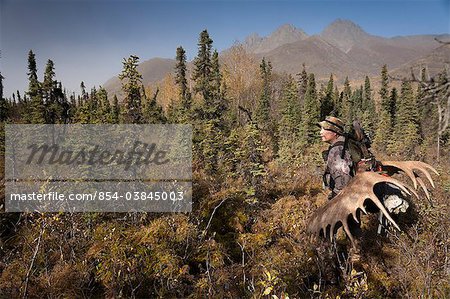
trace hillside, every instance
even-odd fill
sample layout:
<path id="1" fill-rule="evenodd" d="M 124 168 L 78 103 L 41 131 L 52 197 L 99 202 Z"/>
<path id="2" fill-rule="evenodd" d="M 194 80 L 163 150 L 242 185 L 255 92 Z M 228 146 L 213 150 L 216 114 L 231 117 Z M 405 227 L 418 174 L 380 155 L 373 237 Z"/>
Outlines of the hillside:
<path id="1" fill-rule="evenodd" d="M 314 72 L 319 81 L 328 79 L 332 72 L 340 82 L 347 76 L 352 80 L 362 80 L 365 75 L 372 77 L 378 76 L 382 67 L 385 63 L 389 70 L 395 70 L 395 76 L 409 76 L 411 66 L 428 65 L 432 74 L 439 70 L 444 61 L 449 61 L 450 51 L 448 47 L 444 47 L 434 40 L 434 35 L 399 36 L 390 38 L 379 37 L 366 32 L 358 25 L 348 20 L 338 19 L 330 24 L 319 34 L 310 36 L 301 29 L 288 24 L 283 25 L 266 37 L 261 37 L 256 33 L 247 37 L 242 44 L 245 50 L 256 59 L 260 60 L 264 57 L 271 61 L 275 71 L 282 73 L 297 74 L 302 70 L 302 65 L 305 64 L 309 72 Z M 166 75 L 174 70 L 175 59 L 152 58 L 141 63 L 138 68 L 143 76 L 143 84 L 147 85 L 161 81 Z M 110 94 L 116 94 L 120 97 L 120 82 L 116 76 L 105 82 L 105 87 Z M 439 36 L 443 38 L 449 38 L 448 34 Z M 225 53 L 230 49 L 225 49 L 221 54 Z"/>

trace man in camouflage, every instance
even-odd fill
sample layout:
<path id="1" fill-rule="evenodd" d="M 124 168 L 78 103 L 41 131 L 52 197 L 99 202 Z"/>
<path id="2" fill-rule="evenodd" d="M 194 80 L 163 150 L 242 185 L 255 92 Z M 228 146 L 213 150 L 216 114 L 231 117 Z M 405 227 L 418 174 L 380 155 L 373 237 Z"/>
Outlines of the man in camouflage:
<path id="1" fill-rule="evenodd" d="M 331 190 L 328 199 L 331 200 L 346 186 L 354 175 L 353 161 L 349 151 L 344 149 L 345 139 L 345 124 L 337 117 L 327 116 L 325 120 L 318 123 L 318 125 L 321 129 L 320 134 L 322 141 L 330 144 L 328 150 L 323 153 L 323 157 L 326 164 L 326 168 L 323 177 L 324 186 Z M 333 275 L 337 270 L 335 265 L 329 264 L 334 252 L 332 248 L 326 246 L 324 247 L 318 248 L 318 252 L 327 255 L 324 260 L 325 268 L 325 272 L 328 272 L 328 275 Z M 351 248 L 350 251 L 351 262 L 359 262 L 360 258 L 360 246 L 359 241 L 356 241 L 356 249 Z M 354 223 L 349 223 L 355 236 L 361 236 L 361 230 L 358 224 Z"/>
<path id="2" fill-rule="evenodd" d="M 324 185 L 329 188 L 331 192 L 328 197 L 330 200 L 336 196 L 348 183 L 354 174 L 353 171 L 353 163 L 349 151 L 344 151 L 344 144 L 345 140 L 344 133 L 344 123 L 337 117 L 328 116 L 325 120 L 318 123 L 321 129 L 320 134 L 322 141 L 330 144 L 328 150 L 324 152 L 324 159 L 326 163 L 326 169 L 323 178 Z"/>

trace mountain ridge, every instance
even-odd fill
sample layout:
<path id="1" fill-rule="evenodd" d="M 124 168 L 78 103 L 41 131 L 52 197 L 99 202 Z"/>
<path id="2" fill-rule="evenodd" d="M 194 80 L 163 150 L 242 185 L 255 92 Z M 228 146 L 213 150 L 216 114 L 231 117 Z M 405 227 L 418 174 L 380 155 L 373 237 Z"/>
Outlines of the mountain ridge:
<path id="1" fill-rule="evenodd" d="M 247 36 L 241 44 L 248 53 L 258 59 L 263 57 L 272 62 L 275 71 L 296 74 L 300 72 L 304 63 L 309 71 L 315 73 L 317 78 L 328 78 L 331 72 L 341 79 L 347 76 L 351 79 L 357 79 L 367 75 L 371 77 L 378 75 L 382 66 L 386 64 L 389 70 L 396 70 L 396 73 L 403 72 L 408 73 L 404 66 L 420 63 L 433 65 L 432 72 L 436 71 L 437 67 L 433 60 L 440 61 L 450 61 L 450 49 L 444 47 L 439 51 L 434 51 L 442 45 L 433 40 L 437 35 L 420 35 L 398 36 L 388 38 L 372 35 L 350 20 L 337 19 L 324 28 L 321 33 L 310 36 L 302 30 L 290 24 L 285 24 L 279 27 L 267 36 L 263 37 L 256 33 Z M 146 85 L 160 81 L 169 73 L 174 71 L 176 60 L 167 58 L 152 58 L 139 64 L 138 69 L 143 76 L 143 84 Z M 120 93 L 120 82 L 116 76 L 108 80 L 104 86 L 108 92 L 115 94 Z M 440 38 L 450 38 L 450 34 L 440 34 Z M 221 54 L 226 52 L 230 49 L 225 49 Z"/>

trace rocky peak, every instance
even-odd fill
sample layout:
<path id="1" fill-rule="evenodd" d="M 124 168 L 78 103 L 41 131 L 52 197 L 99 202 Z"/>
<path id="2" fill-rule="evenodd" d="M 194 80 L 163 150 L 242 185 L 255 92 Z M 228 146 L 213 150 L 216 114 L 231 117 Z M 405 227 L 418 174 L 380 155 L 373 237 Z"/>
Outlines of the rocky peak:
<path id="1" fill-rule="evenodd" d="M 368 39 L 371 36 L 368 34 L 358 25 L 349 20 L 337 19 L 324 29 L 320 35 L 324 40 L 333 44 L 339 48 L 343 51 L 347 53 L 356 43 L 360 43 Z"/>
<path id="2" fill-rule="evenodd" d="M 254 53 L 262 53 L 270 51 L 276 48 L 285 44 L 292 43 L 305 39 L 309 36 L 302 30 L 296 28 L 290 24 L 286 24 L 281 26 L 268 36 L 266 37 L 260 37 L 256 34 L 252 34 L 245 39 L 245 46 L 248 51 Z"/>

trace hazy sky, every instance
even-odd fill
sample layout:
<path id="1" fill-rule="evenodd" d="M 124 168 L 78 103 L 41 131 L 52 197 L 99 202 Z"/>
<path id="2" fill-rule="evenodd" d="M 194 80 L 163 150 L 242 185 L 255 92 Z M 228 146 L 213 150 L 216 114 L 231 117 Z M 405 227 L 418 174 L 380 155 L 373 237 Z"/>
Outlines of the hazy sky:
<path id="1" fill-rule="evenodd" d="M 79 92 L 80 81 L 84 81 L 87 88 L 104 84 L 107 80 L 121 71 L 123 58 L 133 54 L 139 56 L 141 62 L 154 57 L 174 58 L 176 49 L 180 45 L 185 47 L 189 61 L 196 55 L 198 34 L 206 28 L 214 41 L 214 47 L 220 51 L 229 47 L 236 41 L 242 41 L 253 32 L 265 37 L 283 24 L 289 23 L 311 35 L 319 33 L 336 18 L 348 19 L 359 25 L 368 33 L 386 37 L 421 34 L 441 34 L 450 32 L 450 0 L 408 0 L 375 1 L 363 0 L 267 1 L 223 1 L 187 0 L 183 1 L 131 0 L 0 0 L 0 46 L 1 50 L 0 71 L 4 78 L 4 94 L 8 97 L 18 89 L 23 93 L 27 88 L 27 55 L 31 48 L 36 55 L 39 77 L 41 81 L 47 60 L 52 59 L 55 64 L 56 79 L 62 82 L 68 91 Z"/>

